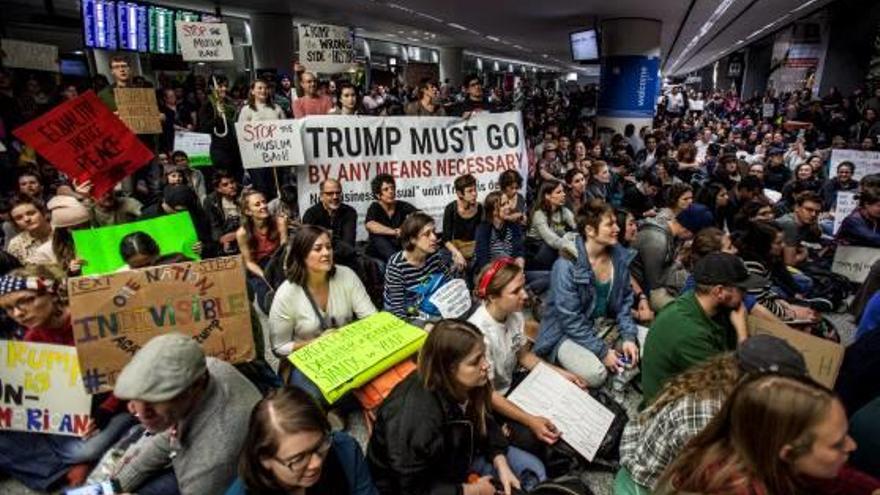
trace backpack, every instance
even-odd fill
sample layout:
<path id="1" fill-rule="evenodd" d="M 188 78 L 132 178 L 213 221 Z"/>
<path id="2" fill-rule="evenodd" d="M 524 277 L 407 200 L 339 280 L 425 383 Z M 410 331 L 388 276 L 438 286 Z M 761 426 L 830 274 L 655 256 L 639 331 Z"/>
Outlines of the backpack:
<path id="1" fill-rule="evenodd" d="M 534 489 L 529 492 L 529 495 L 594 495 L 594 493 L 579 477 L 571 475 L 567 475 L 540 483 Z"/>

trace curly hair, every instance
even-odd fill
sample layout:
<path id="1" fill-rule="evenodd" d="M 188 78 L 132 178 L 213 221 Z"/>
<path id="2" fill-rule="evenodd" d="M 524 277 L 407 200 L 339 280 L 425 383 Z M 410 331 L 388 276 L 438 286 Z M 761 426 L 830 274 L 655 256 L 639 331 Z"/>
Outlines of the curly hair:
<path id="1" fill-rule="evenodd" d="M 671 404 L 686 396 L 693 395 L 701 398 L 719 394 L 726 397 L 731 393 L 742 375 L 733 351 L 716 356 L 703 363 L 694 366 L 667 381 L 653 402 L 641 413 L 643 419 L 650 418 Z"/>

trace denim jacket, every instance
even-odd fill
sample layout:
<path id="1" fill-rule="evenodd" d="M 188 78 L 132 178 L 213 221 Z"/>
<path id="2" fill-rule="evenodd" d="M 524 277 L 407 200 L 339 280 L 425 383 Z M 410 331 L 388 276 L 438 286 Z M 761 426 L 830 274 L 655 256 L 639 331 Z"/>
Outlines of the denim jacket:
<path id="1" fill-rule="evenodd" d="M 595 332 L 595 321 L 592 317 L 595 305 L 596 291 L 593 281 L 595 276 L 588 259 L 583 238 L 579 235 L 575 243 L 577 250 L 576 261 L 563 256 L 554 263 L 551 275 L 551 282 L 546 311 L 541 323 L 541 330 L 533 352 L 554 362 L 559 346 L 564 339 L 569 339 L 594 353 L 601 360 L 609 350 L 607 344 Z M 630 282 L 629 263 L 632 257 L 624 246 L 615 245 L 611 255 L 614 272 L 608 303 L 608 315 L 615 315 L 622 340 L 636 342 L 637 328 L 631 313 L 634 300 L 634 295 Z"/>

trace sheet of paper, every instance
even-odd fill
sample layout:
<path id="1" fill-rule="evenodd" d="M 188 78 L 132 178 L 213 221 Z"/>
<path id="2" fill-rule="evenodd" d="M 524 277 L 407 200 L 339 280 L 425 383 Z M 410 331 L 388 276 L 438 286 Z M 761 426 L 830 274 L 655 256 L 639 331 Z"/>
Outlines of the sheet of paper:
<path id="1" fill-rule="evenodd" d="M 550 419 L 562 434 L 562 439 L 589 461 L 593 460 L 614 419 L 614 414 L 583 390 L 576 386 L 546 364 L 540 362 L 508 397 L 511 401 L 530 414 L 542 416 Z"/>
<path id="2" fill-rule="evenodd" d="M 454 279 L 444 285 L 433 294 L 429 299 L 438 309 L 444 318 L 457 318 L 464 314 L 470 307 L 472 303 L 466 282 L 462 279 Z"/>

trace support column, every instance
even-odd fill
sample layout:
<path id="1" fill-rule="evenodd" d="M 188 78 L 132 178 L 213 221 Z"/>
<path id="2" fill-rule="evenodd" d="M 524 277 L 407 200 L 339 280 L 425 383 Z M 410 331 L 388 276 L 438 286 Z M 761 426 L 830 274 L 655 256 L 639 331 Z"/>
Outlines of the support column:
<path id="1" fill-rule="evenodd" d="M 280 14 L 250 14 L 250 23 L 255 73 L 267 69 L 288 73 L 292 72 L 293 62 L 296 57 L 294 41 L 295 36 L 292 16 Z"/>
<path id="2" fill-rule="evenodd" d="M 601 58 L 600 91 L 597 118 L 598 128 L 609 127 L 622 134 L 626 125 L 632 123 L 638 129 L 643 126 L 651 126 L 661 82 L 659 74 L 661 21 L 637 18 L 620 18 L 601 21 Z"/>
<path id="3" fill-rule="evenodd" d="M 437 83 L 442 85 L 447 78 L 450 79 L 450 83 L 453 87 L 457 87 L 461 84 L 463 77 L 462 71 L 463 67 L 463 48 L 439 48 L 439 63 L 440 81 Z"/>

